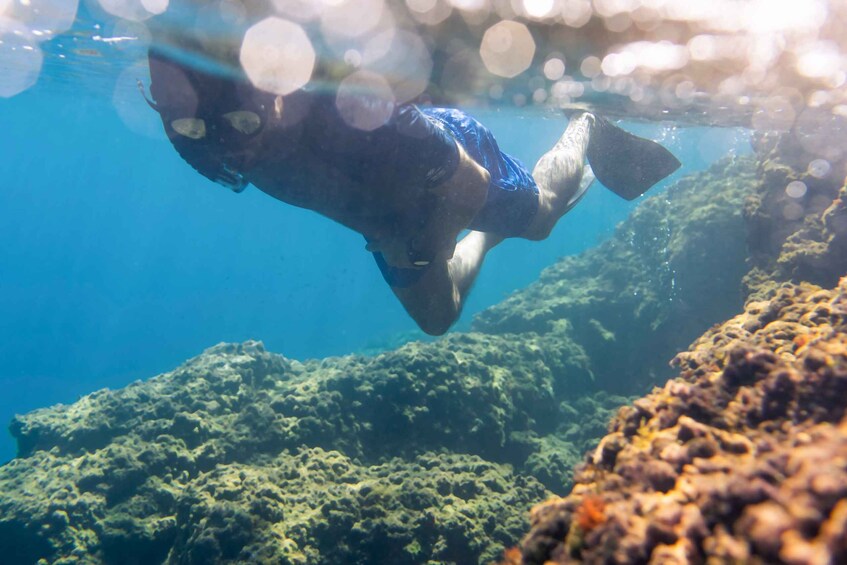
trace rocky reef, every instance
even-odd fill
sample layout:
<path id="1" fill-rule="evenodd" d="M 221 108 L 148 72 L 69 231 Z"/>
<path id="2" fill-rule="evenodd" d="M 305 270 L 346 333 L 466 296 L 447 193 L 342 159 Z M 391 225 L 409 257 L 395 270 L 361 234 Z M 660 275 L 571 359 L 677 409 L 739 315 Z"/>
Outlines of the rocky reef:
<path id="1" fill-rule="evenodd" d="M 847 262 L 847 188 L 844 183 L 847 172 L 847 154 L 829 139 L 810 140 L 792 135 L 762 135 L 756 141 L 759 158 L 756 189 L 745 205 L 751 268 L 744 281 L 746 295 L 763 298 L 782 282 L 809 282 L 831 288 L 845 273 Z"/>
<path id="2" fill-rule="evenodd" d="M 766 561 L 785 552 L 768 527 L 797 538 L 790 550 L 816 556 L 844 537 L 840 466 L 821 478 L 802 462 L 838 458 L 843 374 L 839 332 L 843 332 L 843 289 L 827 291 L 805 285 L 780 287 L 762 254 L 754 263 L 771 283 L 752 293 L 744 313 L 688 345 L 710 327 L 742 311 L 751 227 L 769 196 L 764 166 L 751 157 L 728 159 L 645 200 L 607 243 L 549 267 L 536 283 L 478 316 L 471 333 L 454 334 L 430 343 L 412 343 L 375 356 L 358 355 L 300 362 L 267 352 L 259 342 L 217 345 L 173 371 L 116 391 L 101 390 L 67 406 L 56 406 L 16 417 L 10 428 L 18 443 L 18 458 L 0 468 L 0 554 L 18 563 L 489 563 L 517 542 L 530 526 L 526 510 L 541 500 L 573 492 L 536 508 L 524 545 L 506 554 L 511 562 L 700 557 Z M 621 411 L 608 429 L 610 417 L 634 394 L 673 375 L 666 361 L 676 356 L 683 376 Z M 772 543 L 767 551 L 750 541 L 753 532 Z M 833 237 L 823 253 L 833 253 L 840 239 Z"/>
<path id="3" fill-rule="evenodd" d="M 259 342 L 214 347 L 172 372 L 118 390 L 96 392 L 69 406 L 58 406 L 15 418 L 11 427 L 19 446 L 19 456 L 0 470 L 0 552 L 18 562 L 86 563 L 222 562 L 329 563 L 425 562 L 484 563 L 496 558 L 504 545 L 513 544 L 527 527 L 525 508 L 568 487 L 571 468 L 605 428 L 608 418 L 625 399 L 606 395 L 565 400 L 566 390 L 585 390 L 586 373 L 572 362 L 580 356 L 569 347 L 566 333 L 517 340 L 479 334 L 456 335 L 432 344 L 415 343 L 375 357 L 354 356 L 301 363 L 265 351 Z"/>
<path id="4" fill-rule="evenodd" d="M 771 300 L 750 302 L 743 313 L 710 330 L 675 360 L 682 375 L 618 412 L 607 435 L 577 471 L 572 495 L 537 506 L 532 511 L 533 528 L 522 545 L 522 555 L 510 554 L 510 561 L 531 564 L 584 562 L 595 563 L 678 563 L 702 562 L 769 563 L 843 563 L 847 559 L 847 312 L 847 278 L 833 291 L 806 284 L 782 286 Z"/>
<path id="5" fill-rule="evenodd" d="M 750 269 L 742 281 L 746 302 L 743 313 L 709 330 L 673 360 L 681 375 L 619 411 L 607 434 L 576 470 L 572 494 L 538 505 L 532 511 L 533 526 L 519 547 L 506 552 L 504 564 L 595 563 L 760 563 L 823 564 L 847 562 L 847 316 L 847 278 L 842 278 L 847 272 L 847 192 L 843 152 L 794 135 L 770 135 L 757 139 L 758 164 L 754 191 L 746 198 L 744 210 Z"/>
<path id="6" fill-rule="evenodd" d="M 666 362 L 709 327 L 739 312 L 743 303 L 740 281 L 747 271 L 746 226 L 742 211 L 758 185 L 755 160 L 751 157 L 719 162 L 706 172 L 686 177 L 669 188 L 666 194 L 645 200 L 618 228 L 613 238 L 579 255 L 567 257 L 543 271 L 538 281 L 477 316 L 473 329 L 488 333 L 547 333 L 566 320 L 574 326 L 574 340 L 586 353 L 589 369 L 601 389 L 632 393 L 672 376 Z"/>

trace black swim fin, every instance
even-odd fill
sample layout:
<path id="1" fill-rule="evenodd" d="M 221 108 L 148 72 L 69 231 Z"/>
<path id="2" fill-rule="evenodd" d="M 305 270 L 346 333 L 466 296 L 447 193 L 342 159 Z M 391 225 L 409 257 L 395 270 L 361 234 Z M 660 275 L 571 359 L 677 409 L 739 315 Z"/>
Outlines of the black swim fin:
<path id="1" fill-rule="evenodd" d="M 595 122 L 587 151 L 587 157 L 597 179 L 605 186 L 626 200 L 633 200 L 678 169 L 681 165 L 680 161 L 668 150 L 656 142 L 636 136 L 595 115 Z"/>

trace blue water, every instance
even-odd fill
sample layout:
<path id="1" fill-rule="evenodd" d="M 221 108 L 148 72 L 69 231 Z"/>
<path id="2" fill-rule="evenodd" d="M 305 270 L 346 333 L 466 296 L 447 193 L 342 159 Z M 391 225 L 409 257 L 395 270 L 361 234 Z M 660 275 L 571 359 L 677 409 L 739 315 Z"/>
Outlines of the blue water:
<path id="1" fill-rule="evenodd" d="M 203 178 L 181 160 L 161 132 L 158 118 L 135 93 L 115 103 L 111 92 L 92 92 L 83 74 L 58 89 L 44 74 L 37 86 L 11 99 L 0 99 L 0 179 L 0 422 L 8 423 L 13 414 L 60 402 L 67 403 L 100 387 L 114 388 L 167 370 L 217 342 L 261 338 L 270 350 L 296 358 L 339 355 L 422 337 L 383 281 L 361 237 L 313 213 L 286 206 L 252 188 L 237 196 Z M 533 281 L 541 270 L 561 256 L 577 253 L 608 237 L 634 206 L 596 186 L 544 243 L 509 240 L 490 254 L 457 329 L 466 329 L 474 313 Z M 683 175 L 701 169 L 730 151 L 748 150 L 744 134 L 735 130 L 671 129 L 661 125 L 625 124 L 628 130 L 662 140 L 685 165 L 654 192 Z M 566 121 L 519 111 L 471 111 L 494 131 L 503 149 L 530 165 L 555 142 Z M 0 463 L 14 456 L 13 439 L 5 432 L 0 435 Z"/>

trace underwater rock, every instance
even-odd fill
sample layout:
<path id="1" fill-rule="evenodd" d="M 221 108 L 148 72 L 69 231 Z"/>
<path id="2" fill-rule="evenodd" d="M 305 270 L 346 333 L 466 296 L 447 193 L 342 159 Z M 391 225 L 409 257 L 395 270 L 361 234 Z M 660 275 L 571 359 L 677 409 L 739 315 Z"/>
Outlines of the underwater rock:
<path id="1" fill-rule="evenodd" d="M 834 468 L 821 475 L 794 472 L 784 441 L 814 449 L 804 456 L 826 467 L 832 423 L 843 416 L 846 391 L 832 334 L 844 330 L 842 295 L 807 286 L 789 286 L 747 305 L 745 314 L 709 332 L 678 359 L 684 376 L 622 410 L 608 430 L 611 415 L 629 400 L 621 396 L 671 374 L 665 362 L 711 325 L 741 310 L 741 280 L 746 268 L 744 203 L 759 185 L 753 158 L 724 161 L 645 200 L 606 244 L 548 268 L 538 282 L 478 316 L 474 332 L 404 346 L 372 357 L 358 355 L 301 362 L 266 352 L 259 341 L 215 346 L 172 372 L 114 391 L 98 391 L 71 405 L 43 409 L 15 418 L 10 428 L 18 443 L 18 458 L 0 468 L 0 554 L 23 563 L 199 563 L 228 561 L 295 563 L 487 563 L 527 531 L 526 507 L 576 486 L 571 496 L 536 508 L 533 529 L 522 549 L 526 563 L 596 557 L 605 543 L 616 544 L 615 558 L 634 560 L 685 555 L 801 557 L 843 540 L 847 519 L 841 486 L 844 469 Z M 788 473 L 799 498 L 772 498 Z M 841 208 L 834 208 L 822 221 L 837 225 Z"/>
<path id="2" fill-rule="evenodd" d="M 645 199 L 608 241 L 577 256 L 567 257 L 543 271 L 539 280 L 475 317 L 474 329 L 488 333 L 552 332 L 564 319 L 573 325 L 573 339 L 586 353 L 589 367 L 600 389 L 631 394 L 671 376 L 666 362 L 709 327 L 737 313 L 742 308 L 741 280 L 747 270 L 745 248 L 739 243 L 746 239 L 747 230 L 742 213 L 745 201 L 753 192 L 756 182 L 755 161 L 751 158 L 724 159 L 705 172 L 684 177 L 662 193 Z"/>
<path id="3" fill-rule="evenodd" d="M 604 395 L 574 399 L 588 388 L 590 376 L 580 365 L 584 360 L 563 324 L 558 332 L 516 340 L 502 336 L 457 334 L 430 344 L 414 343 L 374 357 L 354 356 L 299 362 L 269 353 L 257 342 L 216 346 L 170 373 L 114 391 L 98 391 L 73 404 L 38 410 L 14 419 L 10 428 L 19 445 L 18 458 L 0 468 L 0 552 L 17 562 L 202 563 L 235 560 L 243 562 L 320 563 L 430 562 L 485 563 L 495 559 L 504 546 L 514 544 L 527 527 L 525 511 L 533 502 L 567 490 L 572 467 L 625 399 Z"/>
<path id="4" fill-rule="evenodd" d="M 805 281 L 831 288 L 847 270 L 847 187 L 844 180 L 847 175 L 847 154 L 828 155 L 838 145 L 828 140 L 828 146 L 809 145 L 795 135 L 760 135 L 755 145 L 759 154 L 758 179 L 756 190 L 746 204 L 745 217 L 749 227 L 747 240 L 750 251 L 751 272 L 744 279 L 745 295 L 758 299 L 767 298 L 781 282 L 798 282 Z"/>
<path id="5" fill-rule="evenodd" d="M 770 300 L 749 303 L 743 313 L 708 331 L 674 361 L 681 369 L 680 376 L 618 412 L 607 435 L 575 474 L 575 487 L 569 496 L 540 504 L 532 510 L 532 527 L 518 552 L 507 553 L 505 563 L 541 564 L 586 562 L 593 563 L 726 562 L 847 563 L 847 277 L 831 292 L 809 284 L 782 286 Z"/>

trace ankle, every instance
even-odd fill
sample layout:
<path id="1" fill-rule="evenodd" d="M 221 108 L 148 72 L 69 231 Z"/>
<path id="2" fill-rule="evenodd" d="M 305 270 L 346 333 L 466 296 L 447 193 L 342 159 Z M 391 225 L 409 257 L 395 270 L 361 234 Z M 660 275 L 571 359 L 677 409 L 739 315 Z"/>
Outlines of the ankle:
<path id="1" fill-rule="evenodd" d="M 590 135 L 590 134 L 596 123 L 596 117 L 592 114 L 588 112 L 583 112 L 572 117 L 567 127 L 566 132 L 573 130 L 575 134 Z"/>

